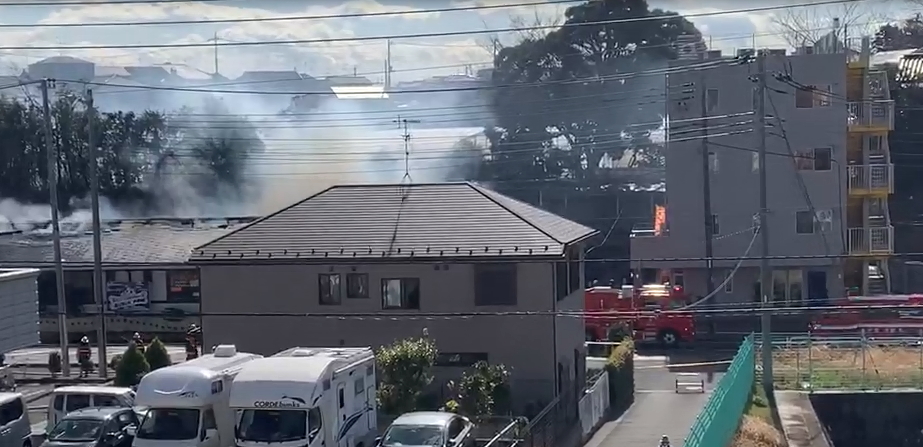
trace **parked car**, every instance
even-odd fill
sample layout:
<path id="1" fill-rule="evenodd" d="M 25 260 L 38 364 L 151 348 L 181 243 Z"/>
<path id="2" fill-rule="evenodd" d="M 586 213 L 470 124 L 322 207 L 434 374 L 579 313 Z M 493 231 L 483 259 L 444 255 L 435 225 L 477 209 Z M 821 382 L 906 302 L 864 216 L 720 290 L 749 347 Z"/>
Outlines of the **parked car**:
<path id="1" fill-rule="evenodd" d="M 0 446 L 21 447 L 31 447 L 31 427 L 26 406 L 20 393 L 6 393 L 0 392 Z"/>
<path id="2" fill-rule="evenodd" d="M 376 439 L 376 445 L 382 447 L 475 447 L 474 425 L 469 419 L 453 413 L 443 412 L 412 412 L 406 413 L 395 419 L 381 437 Z"/>
<path id="3" fill-rule="evenodd" d="M 41 447 L 130 447 L 133 441 L 135 432 L 139 424 L 136 412 L 132 408 L 124 407 L 108 407 L 106 408 L 85 408 L 66 414 L 49 432 L 47 438 Z"/>
<path id="4" fill-rule="evenodd" d="M 50 398 L 51 405 L 48 406 L 46 419 L 47 423 L 45 431 L 47 435 L 62 417 L 74 411 L 86 408 L 103 407 L 133 407 L 135 394 L 130 388 L 94 385 L 80 385 L 78 386 L 68 386 L 56 388 Z"/>

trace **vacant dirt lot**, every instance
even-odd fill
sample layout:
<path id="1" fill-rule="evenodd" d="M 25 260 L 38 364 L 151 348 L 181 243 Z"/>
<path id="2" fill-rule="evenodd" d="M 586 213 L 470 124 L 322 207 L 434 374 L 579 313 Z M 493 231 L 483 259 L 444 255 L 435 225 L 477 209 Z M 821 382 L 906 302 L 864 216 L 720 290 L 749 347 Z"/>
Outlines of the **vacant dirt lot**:
<path id="1" fill-rule="evenodd" d="M 773 353 L 774 378 L 779 388 L 802 388 L 810 384 L 814 388 L 876 388 L 920 386 L 923 382 L 923 348 L 916 346 L 873 346 L 837 347 L 820 345 L 809 348 L 805 347 L 777 348 Z"/>

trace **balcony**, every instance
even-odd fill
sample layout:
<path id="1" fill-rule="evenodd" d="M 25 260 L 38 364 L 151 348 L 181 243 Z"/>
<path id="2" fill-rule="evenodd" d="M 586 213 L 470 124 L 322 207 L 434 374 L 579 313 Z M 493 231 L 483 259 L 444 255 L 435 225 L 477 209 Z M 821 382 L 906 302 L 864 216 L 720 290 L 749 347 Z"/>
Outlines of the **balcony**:
<path id="1" fill-rule="evenodd" d="M 893 226 L 880 226 L 878 227 L 852 228 L 848 229 L 848 254 L 856 256 L 865 256 L 888 255 L 893 253 Z"/>
<path id="2" fill-rule="evenodd" d="M 885 132 L 893 130 L 894 126 L 894 102 L 891 100 L 872 100 L 868 101 L 854 101 L 848 103 L 848 130 L 852 132 Z"/>
<path id="3" fill-rule="evenodd" d="M 894 190 L 894 168 L 893 164 L 871 164 L 869 165 L 853 165 L 847 166 L 848 188 L 848 193 L 853 196 L 879 196 L 892 194 Z"/>
<path id="4" fill-rule="evenodd" d="M 659 230 L 655 229 L 654 225 L 645 223 L 634 225 L 631 231 L 631 237 L 660 237 L 667 236 L 668 232 L 666 228 Z"/>

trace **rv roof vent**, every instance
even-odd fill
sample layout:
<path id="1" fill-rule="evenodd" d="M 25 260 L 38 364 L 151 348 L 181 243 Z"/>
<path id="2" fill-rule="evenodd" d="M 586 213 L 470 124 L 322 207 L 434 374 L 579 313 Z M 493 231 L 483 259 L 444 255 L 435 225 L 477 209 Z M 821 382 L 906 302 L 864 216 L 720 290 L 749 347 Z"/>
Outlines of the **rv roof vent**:
<path id="1" fill-rule="evenodd" d="M 214 348 L 213 353 L 214 356 L 224 358 L 234 357 L 237 353 L 235 345 L 219 345 Z"/>
<path id="2" fill-rule="evenodd" d="M 295 349 L 291 354 L 292 357 L 309 357 L 313 355 L 314 353 L 312 350 L 308 349 Z"/>

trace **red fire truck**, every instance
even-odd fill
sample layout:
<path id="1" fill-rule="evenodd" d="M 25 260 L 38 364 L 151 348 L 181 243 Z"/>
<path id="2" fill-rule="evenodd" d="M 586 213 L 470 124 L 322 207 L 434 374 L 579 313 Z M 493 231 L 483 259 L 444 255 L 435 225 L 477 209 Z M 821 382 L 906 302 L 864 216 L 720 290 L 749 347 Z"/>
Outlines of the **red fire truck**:
<path id="1" fill-rule="evenodd" d="M 647 285 L 637 289 L 632 286 L 624 286 L 620 289 L 609 287 L 595 287 L 585 290 L 585 324 L 587 341 L 608 341 L 611 329 L 624 328 L 632 331 L 635 341 L 640 342 L 650 342 L 655 341 L 666 347 L 674 347 L 681 342 L 693 341 L 695 334 L 695 321 L 692 313 L 678 310 L 687 304 L 688 298 L 681 287 L 665 285 Z"/>
<path id="2" fill-rule="evenodd" d="M 829 301 L 825 306 L 839 306 L 842 311 L 826 313 L 812 322 L 811 333 L 824 336 L 848 335 L 852 336 L 863 334 L 871 337 L 880 336 L 909 335 L 918 336 L 923 332 L 923 295 L 905 295 L 853 296 Z M 909 309 L 876 309 L 875 306 L 907 306 Z"/>

